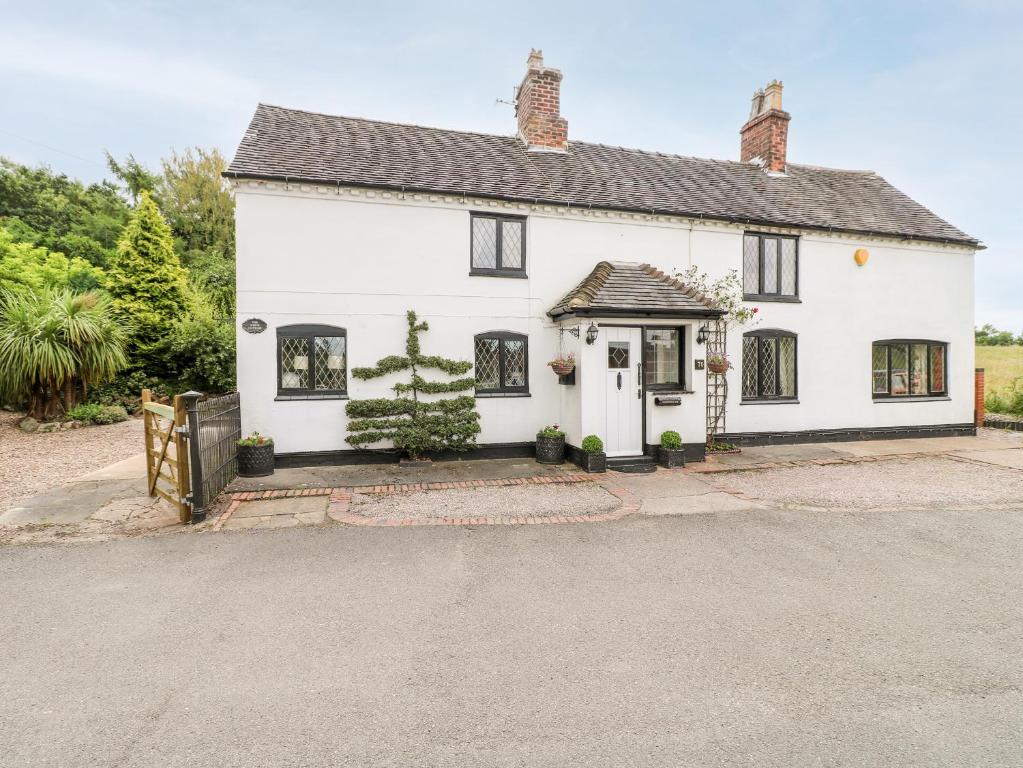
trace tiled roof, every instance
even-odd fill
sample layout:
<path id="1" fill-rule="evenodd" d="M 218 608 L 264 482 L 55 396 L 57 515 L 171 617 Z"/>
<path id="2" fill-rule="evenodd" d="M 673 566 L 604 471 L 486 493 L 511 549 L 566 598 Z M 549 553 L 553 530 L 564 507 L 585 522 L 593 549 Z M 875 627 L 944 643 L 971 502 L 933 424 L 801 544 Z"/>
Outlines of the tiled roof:
<path id="1" fill-rule="evenodd" d="M 828 169 L 789 163 L 785 176 L 768 174 L 753 164 L 686 157 L 580 142 L 570 142 L 567 153 L 528 152 L 517 137 L 473 133 L 320 114 L 260 104 L 225 175 L 232 176 L 388 188 L 695 217 L 752 224 L 787 226 L 978 245 L 978 241 L 932 213 L 872 172 Z"/>
<path id="2" fill-rule="evenodd" d="M 579 315 L 635 314 L 680 317 L 707 317 L 724 314 L 708 298 L 647 264 L 602 261 L 595 266 L 592 272 L 547 313 L 552 317 L 572 314 Z"/>

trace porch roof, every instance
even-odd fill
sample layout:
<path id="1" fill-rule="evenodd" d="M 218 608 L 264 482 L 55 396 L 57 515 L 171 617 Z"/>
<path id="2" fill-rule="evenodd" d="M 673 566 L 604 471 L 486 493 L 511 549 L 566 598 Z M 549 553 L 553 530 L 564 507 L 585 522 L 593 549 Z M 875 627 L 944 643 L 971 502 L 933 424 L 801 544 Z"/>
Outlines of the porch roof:
<path id="1" fill-rule="evenodd" d="M 602 261 L 595 266 L 592 272 L 547 313 L 553 318 L 568 316 L 630 315 L 678 318 L 703 318 L 723 315 L 724 311 L 714 305 L 711 300 L 688 286 L 647 264 Z"/>

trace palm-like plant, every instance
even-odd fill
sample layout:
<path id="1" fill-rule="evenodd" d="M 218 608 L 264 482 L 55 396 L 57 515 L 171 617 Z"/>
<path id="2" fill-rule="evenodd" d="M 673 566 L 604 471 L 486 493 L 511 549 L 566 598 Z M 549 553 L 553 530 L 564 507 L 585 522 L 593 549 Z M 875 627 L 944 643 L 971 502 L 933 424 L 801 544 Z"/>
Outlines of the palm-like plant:
<path id="1" fill-rule="evenodd" d="M 95 293 L 75 294 L 70 291 L 0 292 L 0 400 L 18 403 L 27 402 L 30 415 L 38 419 L 51 418 L 75 405 L 79 392 L 84 396 L 90 386 L 110 379 L 127 365 L 125 350 L 126 329 L 114 318 L 107 296 Z"/>

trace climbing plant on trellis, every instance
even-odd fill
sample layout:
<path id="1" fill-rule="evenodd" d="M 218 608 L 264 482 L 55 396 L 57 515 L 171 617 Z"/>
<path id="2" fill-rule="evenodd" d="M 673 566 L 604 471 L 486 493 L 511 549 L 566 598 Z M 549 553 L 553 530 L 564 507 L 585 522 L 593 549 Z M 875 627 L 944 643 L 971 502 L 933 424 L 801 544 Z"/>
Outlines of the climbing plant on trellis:
<path id="1" fill-rule="evenodd" d="M 352 376 L 357 379 L 366 380 L 404 371 L 410 371 L 409 381 L 394 384 L 395 397 L 348 401 L 346 412 L 349 418 L 347 443 L 362 448 L 383 440 L 391 440 L 394 449 L 416 459 L 426 452 L 445 450 L 464 451 L 476 447 L 475 438 L 480 433 L 479 414 L 476 410 L 474 397 L 467 395 L 437 398 L 424 396 L 446 395 L 474 389 L 475 379 L 464 376 L 474 366 L 469 362 L 422 354 L 418 335 L 430 329 L 426 322 L 419 322 L 415 311 L 407 311 L 406 355 L 383 357 L 375 366 L 352 368 Z M 426 369 L 434 369 L 457 378 L 446 381 L 427 381 L 420 373 Z"/>

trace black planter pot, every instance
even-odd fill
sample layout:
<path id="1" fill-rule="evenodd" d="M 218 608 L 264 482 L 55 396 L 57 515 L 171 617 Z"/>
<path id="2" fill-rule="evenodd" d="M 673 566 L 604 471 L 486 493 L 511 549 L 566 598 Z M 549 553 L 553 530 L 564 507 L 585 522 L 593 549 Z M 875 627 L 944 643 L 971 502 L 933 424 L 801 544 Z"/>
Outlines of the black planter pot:
<path id="1" fill-rule="evenodd" d="M 606 472 L 606 454 L 602 452 L 598 453 L 585 453 L 584 451 L 582 468 L 589 473 L 602 473 Z"/>
<path id="2" fill-rule="evenodd" d="M 546 437 L 538 435 L 536 439 L 536 462 L 544 464 L 560 464 L 564 463 L 565 449 L 565 440 L 564 436 L 556 437 Z"/>
<path id="3" fill-rule="evenodd" d="M 267 443 L 262 445 L 252 446 L 239 445 L 237 459 L 238 465 L 238 476 L 243 477 L 259 477 L 272 475 L 274 471 L 274 443 Z"/>
<path id="4" fill-rule="evenodd" d="M 685 466 L 684 449 L 668 449 L 659 447 L 661 464 L 665 468 L 669 469 L 681 467 Z"/>

